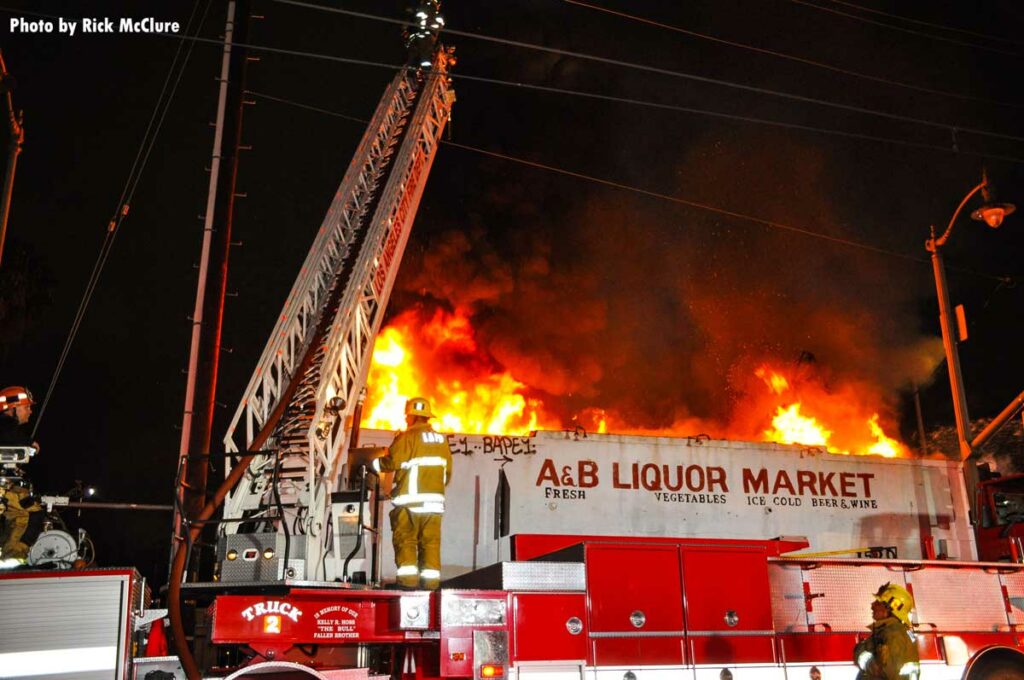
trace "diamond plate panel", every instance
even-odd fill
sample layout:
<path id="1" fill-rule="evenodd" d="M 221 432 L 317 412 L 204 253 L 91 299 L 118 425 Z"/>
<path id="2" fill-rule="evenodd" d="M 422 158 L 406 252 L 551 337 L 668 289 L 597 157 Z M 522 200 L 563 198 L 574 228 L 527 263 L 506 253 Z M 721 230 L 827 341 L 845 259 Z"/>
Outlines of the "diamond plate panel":
<path id="1" fill-rule="evenodd" d="M 502 567 L 503 589 L 521 591 L 582 591 L 586 589 L 586 578 L 585 565 L 581 563 L 507 562 L 503 562 Z"/>
<path id="2" fill-rule="evenodd" d="M 803 589 L 803 582 L 799 565 L 774 563 L 769 563 L 768 572 L 774 630 L 781 632 L 804 632 L 808 630 Z"/>
<path id="3" fill-rule="evenodd" d="M 1001 575 L 1001 579 L 1007 590 L 1007 594 L 1011 603 L 1010 622 L 1020 625 L 1024 625 L 1024 572 L 1017 572 Z"/>
<path id="4" fill-rule="evenodd" d="M 893 571 L 881 565 L 827 564 L 804 572 L 805 578 L 810 585 L 810 591 L 813 597 L 813 623 L 827 624 L 835 631 L 862 632 L 871 622 L 870 604 L 880 585 L 889 582 L 906 586 L 905 574 L 901 571 Z"/>
<path id="5" fill-rule="evenodd" d="M 975 569 L 929 568 L 910 573 L 917 610 L 916 621 L 921 624 L 934 624 L 938 630 L 969 631 L 988 631 L 1007 630 L 1008 623 L 999 574 L 985 572 Z"/>
<path id="6" fill-rule="evenodd" d="M 459 589 L 509 590 L 523 592 L 573 591 L 584 591 L 586 587 L 586 575 L 584 563 L 528 562 L 502 562 L 445 580 L 442 585 L 446 588 Z"/>

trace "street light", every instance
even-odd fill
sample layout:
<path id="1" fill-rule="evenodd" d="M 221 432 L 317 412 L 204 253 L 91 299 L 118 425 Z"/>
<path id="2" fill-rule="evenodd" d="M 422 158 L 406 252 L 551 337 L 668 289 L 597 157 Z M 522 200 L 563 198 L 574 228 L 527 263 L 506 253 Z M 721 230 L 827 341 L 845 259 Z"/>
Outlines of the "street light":
<path id="1" fill-rule="evenodd" d="M 945 231 L 939 238 L 935 237 L 934 225 L 931 229 L 931 236 L 926 242 L 926 249 L 930 252 L 938 299 L 941 331 L 951 386 L 960 455 L 965 462 L 972 454 L 971 429 L 957 348 L 957 341 L 953 333 L 951 306 L 943 261 L 941 255 L 941 247 L 947 242 L 958 217 L 969 200 L 980 191 L 985 202 L 970 214 L 972 219 L 983 222 L 992 228 L 999 228 L 1005 217 L 1016 211 L 1013 204 L 995 202 L 992 188 L 984 173 L 982 181 L 965 195 L 953 214 Z"/>

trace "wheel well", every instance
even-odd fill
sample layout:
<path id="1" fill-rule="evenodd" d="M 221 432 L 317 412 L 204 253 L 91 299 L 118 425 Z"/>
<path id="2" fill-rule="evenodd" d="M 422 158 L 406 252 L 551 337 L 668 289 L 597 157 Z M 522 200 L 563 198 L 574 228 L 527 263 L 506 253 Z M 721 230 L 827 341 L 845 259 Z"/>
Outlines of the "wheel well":
<path id="1" fill-rule="evenodd" d="M 237 671 L 224 680 L 241 680 L 252 677 L 261 677 L 270 680 L 277 678 L 286 678 L 290 680 L 298 678 L 322 679 L 326 677 L 307 667 L 296 663 L 283 661 L 271 661 L 253 664 Z"/>
<path id="2" fill-rule="evenodd" d="M 1002 646 L 997 646 L 984 649 L 973 657 L 968 663 L 964 671 L 963 680 L 986 680 L 989 673 L 997 671 L 1017 672 L 1019 677 L 1024 679 L 1024 653 L 1014 648 Z M 1000 677 L 1011 678 L 1015 676 L 1007 675 Z"/>

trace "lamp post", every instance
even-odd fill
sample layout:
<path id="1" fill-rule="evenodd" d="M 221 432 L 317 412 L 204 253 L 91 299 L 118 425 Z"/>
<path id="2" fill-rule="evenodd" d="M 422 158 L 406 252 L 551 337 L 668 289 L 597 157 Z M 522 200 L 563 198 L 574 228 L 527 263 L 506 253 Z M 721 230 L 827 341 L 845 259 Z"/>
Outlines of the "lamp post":
<path id="1" fill-rule="evenodd" d="M 930 237 L 926 242 L 926 248 L 930 253 L 938 300 L 941 330 L 953 401 L 960 457 L 966 463 L 973 453 L 971 428 L 953 325 L 950 301 L 941 249 L 948 240 L 958 217 L 965 206 L 974 195 L 981 191 L 984 201 L 983 205 L 971 213 L 972 219 L 983 222 L 993 229 L 1000 227 L 1004 218 L 1016 210 L 1013 204 L 995 202 L 987 176 L 983 175 L 982 181 L 966 194 L 953 214 L 945 231 L 936 239 L 934 225 Z M 968 500 L 976 518 L 974 490 L 977 483 L 977 473 L 972 464 L 966 464 L 964 472 L 967 479 Z"/>
<path id="2" fill-rule="evenodd" d="M 972 454 L 971 439 L 971 429 L 957 348 L 957 341 L 954 335 L 950 301 L 941 249 L 948 240 L 956 221 L 967 202 L 980 191 L 984 199 L 983 205 L 971 213 L 972 219 L 983 222 L 994 229 L 1000 227 L 1005 217 L 1015 211 L 1015 205 L 1006 203 L 997 203 L 993 200 L 991 187 L 986 176 L 983 175 L 982 181 L 967 193 L 958 206 L 943 234 L 936 239 L 933 226 L 931 236 L 926 242 L 926 249 L 930 252 L 938 299 L 941 331 L 950 379 L 961 459 L 965 460 Z"/>

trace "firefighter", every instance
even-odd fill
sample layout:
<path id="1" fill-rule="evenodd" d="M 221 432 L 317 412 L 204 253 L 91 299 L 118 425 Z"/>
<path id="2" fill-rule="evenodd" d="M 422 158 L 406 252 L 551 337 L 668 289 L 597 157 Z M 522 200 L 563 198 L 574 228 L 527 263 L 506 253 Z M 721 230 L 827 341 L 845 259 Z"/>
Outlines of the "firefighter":
<path id="1" fill-rule="evenodd" d="M 20 470 L 5 471 L 0 479 L 0 533 L 3 537 L 0 553 L 0 565 L 10 566 L 27 561 L 29 546 L 23 541 L 28 531 L 30 537 L 38 533 L 41 522 L 41 507 L 32 496 L 30 487 L 22 480 Z M 38 444 L 32 441 L 25 427 L 31 415 L 34 402 L 31 392 L 20 386 L 12 386 L 0 390 L 0 446 L 13 447 L 32 447 L 38 450 Z"/>
<path id="2" fill-rule="evenodd" d="M 392 493 L 393 508 L 390 517 L 399 587 L 409 589 L 421 588 L 436 589 L 440 581 L 440 565 L 441 524 L 445 500 L 444 491 L 451 478 L 452 455 L 445 436 L 434 431 L 428 423 L 432 415 L 429 401 L 419 397 L 407 400 L 405 408 L 407 429 L 397 435 L 384 456 L 375 459 L 372 464 L 377 472 L 395 472 Z"/>
<path id="3" fill-rule="evenodd" d="M 421 68 L 430 68 L 433 63 L 433 58 L 438 34 L 444 24 L 444 20 L 440 13 L 440 3 L 436 0 L 423 0 L 415 12 L 415 22 L 405 30 L 406 47 L 409 51 L 409 62 Z"/>
<path id="4" fill-rule="evenodd" d="M 913 597 L 904 587 L 886 582 L 877 591 L 871 604 L 873 622 L 869 627 L 870 635 L 854 647 L 854 660 L 859 669 L 858 680 L 917 680 L 919 673 L 919 655 L 910 620 L 910 614 L 914 607 Z"/>

